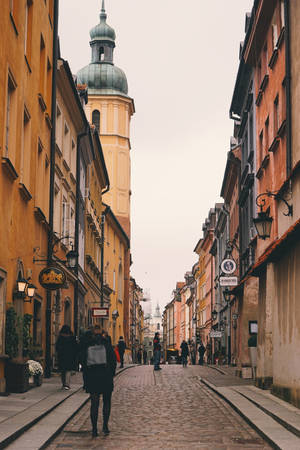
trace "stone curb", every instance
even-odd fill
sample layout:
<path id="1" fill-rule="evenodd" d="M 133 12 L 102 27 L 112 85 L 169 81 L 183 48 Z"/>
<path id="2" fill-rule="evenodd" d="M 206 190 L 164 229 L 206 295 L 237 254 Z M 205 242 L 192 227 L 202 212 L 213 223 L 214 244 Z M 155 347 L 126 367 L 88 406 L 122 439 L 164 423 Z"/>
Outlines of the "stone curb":
<path id="1" fill-rule="evenodd" d="M 233 387 L 219 388 L 215 386 L 205 379 L 201 377 L 201 382 L 223 399 L 259 434 L 275 449 L 284 450 L 296 450 L 300 448 L 300 442 L 299 438 L 289 431 L 248 399 L 240 394 L 237 390 L 236 392 Z M 277 433 L 272 436 L 272 428 L 276 429 Z"/>

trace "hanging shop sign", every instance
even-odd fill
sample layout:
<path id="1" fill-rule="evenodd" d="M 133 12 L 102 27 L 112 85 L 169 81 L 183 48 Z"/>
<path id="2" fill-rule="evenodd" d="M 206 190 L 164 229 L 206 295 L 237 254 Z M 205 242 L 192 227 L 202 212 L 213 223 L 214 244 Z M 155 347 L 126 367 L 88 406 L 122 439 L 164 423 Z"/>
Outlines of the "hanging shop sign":
<path id="1" fill-rule="evenodd" d="M 223 332 L 221 331 L 211 331 L 210 333 L 210 337 L 213 338 L 221 338 L 223 334 Z"/>
<path id="2" fill-rule="evenodd" d="M 236 268 L 236 262 L 232 259 L 227 258 L 223 260 L 221 264 L 221 269 L 223 273 L 227 274 L 231 274 L 235 272 Z"/>
<path id="3" fill-rule="evenodd" d="M 39 281 L 42 287 L 48 290 L 55 290 L 59 289 L 63 287 L 66 281 L 66 276 L 63 270 L 57 267 L 46 267 L 40 272 L 39 277 Z"/>
<path id="4" fill-rule="evenodd" d="M 221 287 L 232 286 L 237 286 L 238 284 L 238 278 L 235 276 L 223 276 L 219 278 L 220 285 Z"/>
<path id="5" fill-rule="evenodd" d="M 91 309 L 92 313 L 92 317 L 97 318 L 109 318 L 109 308 L 105 307 L 95 307 Z"/>

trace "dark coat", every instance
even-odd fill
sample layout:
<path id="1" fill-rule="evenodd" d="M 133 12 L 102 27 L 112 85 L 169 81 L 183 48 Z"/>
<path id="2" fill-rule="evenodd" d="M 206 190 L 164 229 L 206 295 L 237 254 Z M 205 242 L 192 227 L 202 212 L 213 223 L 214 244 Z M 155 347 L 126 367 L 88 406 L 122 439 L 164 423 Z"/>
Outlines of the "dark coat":
<path id="1" fill-rule="evenodd" d="M 198 352 L 200 356 L 203 356 L 206 350 L 203 344 L 201 344 L 198 349 Z"/>
<path id="2" fill-rule="evenodd" d="M 123 355 L 125 351 L 126 347 L 125 341 L 121 339 L 118 342 L 118 350 L 120 355 Z"/>
<path id="3" fill-rule="evenodd" d="M 56 348 L 58 364 L 58 369 L 61 371 L 65 371 L 78 370 L 78 345 L 76 339 L 74 335 L 70 335 L 60 334 L 57 340 L 56 344 Z"/>
<path id="4" fill-rule="evenodd" d="M 188 356 L 189 354 L 188 344 L 185 342 L 183 342 L 180 347 L 181 349 L 181 355 L 184 357 Z"/>
<path id="5" fill-rule="evenodd" d="M 100 394 L 107 393 L 111 393 L 114 388 L 113 379 L 115 374 L 116 366 L 116 358 L 115 353 L 111 344 L 100 335 L 93 335 L 88 337 L 85 341 L 85 348 L 83 354 L 83 366 L 85 374 L 85 379 L 86 391 L 89 393 L 96 393 Z M 86 366 L 87 352 L 88 347 L 95 344 L 99 345 L 100 344 L 104 345 L 106 349 L 107 364 L 106 367 L 98 366 L 88 367 Z"/>

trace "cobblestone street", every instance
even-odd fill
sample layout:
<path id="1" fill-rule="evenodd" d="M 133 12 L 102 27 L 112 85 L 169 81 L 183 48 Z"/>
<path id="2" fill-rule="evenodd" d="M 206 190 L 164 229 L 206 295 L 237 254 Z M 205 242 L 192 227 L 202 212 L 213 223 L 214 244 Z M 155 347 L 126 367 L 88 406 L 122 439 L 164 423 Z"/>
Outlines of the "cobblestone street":
<path id="1" fill-rule="evenodd" d="M 111 431 L 110 435 L 106 437 L 101 434 L 98 438 L 91 439 L 91 427 L 89 415 L 89 403 L 73 418 L 61 433 L 47 448 L 51 450 L 66 449 L 72 448 L 77 450 L 89 448 L 94 449 L 194 449 L 266 449 L 270 447 L 230 406 L 202 383 L 200 377 L 208 377 L 215 372 L 212 368 L 189 366 L 185 369 L 178 365 L 170 366 L 162 366 L 162 370 L 158 372 L 153 372 L 153 366 L 140 366 L 125 371 L 116 380 L 112 404 L 112 411 L 109 427 Z M 102 418 L 100 413 L 99 420 L 100 431 Z"/>

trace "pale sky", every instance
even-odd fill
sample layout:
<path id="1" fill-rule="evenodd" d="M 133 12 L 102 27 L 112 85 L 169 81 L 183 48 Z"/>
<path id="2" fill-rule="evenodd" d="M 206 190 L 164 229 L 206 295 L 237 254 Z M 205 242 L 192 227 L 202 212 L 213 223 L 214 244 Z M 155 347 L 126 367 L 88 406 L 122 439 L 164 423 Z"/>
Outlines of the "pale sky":
<path id="1" fill-rule="evenodd" d="M 233 121 L 229 119 L 229 109 L 238 67 L 239 44 L 244 38 L 245 13 L 251 11 L 254 0 L 106 0 L 107 23 L 116 30 L 116 47 L 114 53 L 114 63 L 126 72 L 129 88 L 129 95 L 134 99 L 136 110 L 131 127 L 132 197 L 131 212 L 132 234 L 131 246 L 133 263 L 131 267 L 132 276 L 145 291 L 150 291 L 153 307 L 157 302 L 163 307 L 169 302 L 177 281 L 183 281 L 185 272 L 190 270 L 197 259 L 193 251 L 202 234 L 202 225 L 211 207 L 218 202 L 225 168 L 226 158 L 233 129 Z M 68 61 L 73 74 L 90 62 L 89 30 L 99 22 L 101 0 L 60 0 L 60 12 L 59 31 L 62 57 Z"/>

